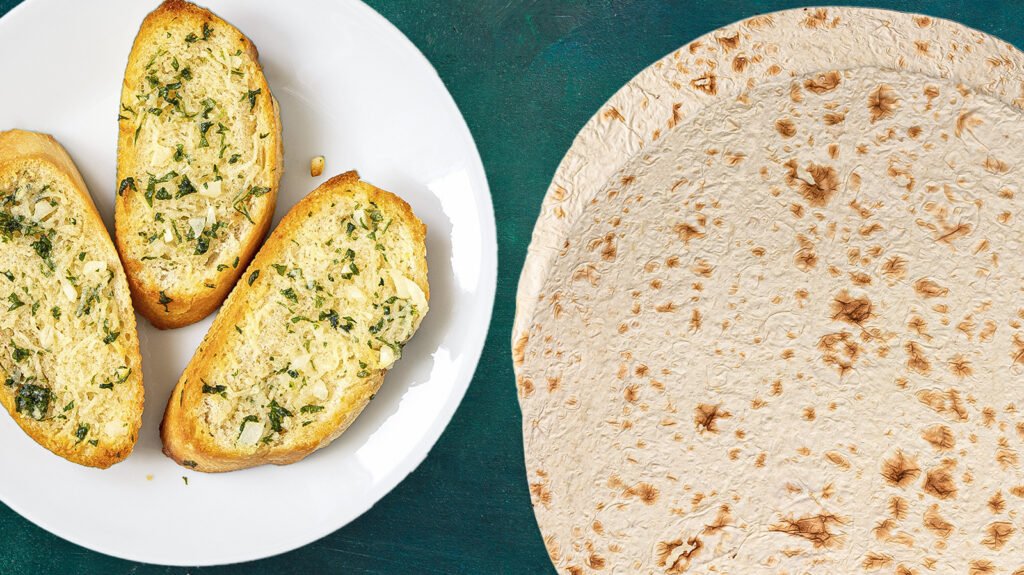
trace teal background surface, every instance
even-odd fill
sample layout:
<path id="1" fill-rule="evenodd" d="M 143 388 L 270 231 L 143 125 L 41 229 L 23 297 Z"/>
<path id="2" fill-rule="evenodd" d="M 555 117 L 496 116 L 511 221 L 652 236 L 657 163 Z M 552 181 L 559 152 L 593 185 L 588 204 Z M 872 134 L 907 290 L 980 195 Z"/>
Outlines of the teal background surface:
<path id="1" fill-rule="evenodd" d="M 497 300 L 481 363 L 465 398 L 447 430 L 421 466 L 370 511 L 346 527 L 301 549 L 263 561 L 215 568 L 174 568 L 131 563 L 88 551 L 49 534 L 0 504 L 0 574 L 93 573 L 108 575 L 211 573 L 216 574 L 435 574 L 439 573 L 528 574 L 553 572 L 533 517 L 523 463 L 520 420 L 509 348 L 516 284 L 540 203 L 556 167 L 579 129 L 609 96 L 650 63 L 703 33 L 754 14 L 801 6 L 800 2 L 757 0 L 703 0 L 690 2 L 659 0 L 446 0 L 369 0 L 369 4 L 403 31 L 434 65 L 465 116 L 483 159 L 494 199 L 500 252 Z M 1024 45 L 1024 2 L 964 1 L 848 2 L 843 3 L 913 11 L 955 20 L 1000 37 L 1018 46 Z M 0 16 L 18 4 L 19 0 L 0 0 Z M 222 537 L 196 526 L 196 537 Z M 0 78 L 0 106 L 5 86 Z"/>

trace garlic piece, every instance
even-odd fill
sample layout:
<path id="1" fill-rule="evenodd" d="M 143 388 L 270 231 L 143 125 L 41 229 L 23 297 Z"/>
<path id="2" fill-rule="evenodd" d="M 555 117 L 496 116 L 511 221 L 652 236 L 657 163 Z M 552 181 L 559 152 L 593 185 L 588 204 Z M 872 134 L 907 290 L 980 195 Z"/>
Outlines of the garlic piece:
<path id="1" fill-rule="evenodd" d="M 239 444 L 247 446 L 253 446 L 259 441 L 263 434 L 265 425 L 261 422 L 247 421 L 243 425 L 242 430 L 238 439 Z"/>
<path id="2" fill-rule="evenodd" d="M 380 368 L 387 369 L 391 367 L 397 359 L 396 355 L 390 346 L 384 345 L 380 350 Z"/>
<path id="3" fill-rule="evenodd" d="M 78 297 L 77 290 L 70 283 L 67 279 L 62 277 L 60 278 L 60 282 L 63 293 L 68 300 L 72 302 L 76 301 Z"/>
<path id="4" fill-rule="evenodd" d="M 219 180 L 215 180 L 206 183 L 200 187 L 199 192 L 201 195 L 209 197 L 218 197 L 222 192 L 222 182 Z"/>
<path id="5" fill-rule="evenodd" d="M 327 399 L 328 395 L 328 391 L 326 385 L 319 379 L 315 379 L 310 385 L 309 389 L 311 394 L 317 399 L 321 401 Z"/>
<path id="6" fill-rule="evenodd" d="M 57 209 L 46 200 L 43 200 L 36 203 L 34 209 L 33 218 L 38 221 L 43 220 L 48 215 Z"/>
<path id="7" fill-rule="evenodd" d="M 291 369 L 299 371 L 303 371 L 307 369 L 310 363 L 311 358 L 311 354 L 306 353 L 295 357 L 291 360 L 290 365 Z"/>
<path id="8" fill-rule="evenodd" d="M 428 308 L 425 294 L 418 284 L 412 280 L 406 277 L 400 272 L 394 269 L 389 269 L 388 272 L 394 285 L 396 294 L 399 298 L 408 300 L 415 305 L 416 305 L 421 315 L 425 313 Z"/>
<path id="9" fill-rule="evenodd" d="M 107 269 L 106 262 L 97 260 L 93 260 L 85 263 L 83 267 L 83 275 L 90 275 L 96 272 L 104 271 Z"/>
<path id="10" fill-rule="evenodd" d="M 206 226 L 206 217 L 195 217 L 189 219 L 188 222 L 190 227 L 193 232 L 194 236 L 198 238 L 202 233 Z"/>
<path id="11" fill-rule="evenodd" d="M 310 166 L 310 173 L 312 177 L 316 177 L 320 176 L 323 172 L 325 163 L 325 159 L 323 155 L 312 158 Z"/>

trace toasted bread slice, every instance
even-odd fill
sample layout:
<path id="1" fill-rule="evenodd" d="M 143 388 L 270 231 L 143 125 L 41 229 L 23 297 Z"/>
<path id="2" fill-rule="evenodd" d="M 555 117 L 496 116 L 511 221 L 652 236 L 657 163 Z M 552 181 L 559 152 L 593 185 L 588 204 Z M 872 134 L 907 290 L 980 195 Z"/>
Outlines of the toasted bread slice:
<path id="1" fill-rule="evenodd" d="M 75 165 L 62 147 L 51 136 L 17 130 L 0 133 L 0 297 L 4 302 L 0 316 L 0 376 L 0 401 L 28 436 L 57 455 L 83 465 L 105 468 L 126 458 L 133 449 L 141 422 L 144 398 L 136 324 L 125 274 L 112 242 Z"/>
<path id="2" fill-rule="evenodd" d="M 260 465 L 293 463 L 333 441 L 349 426 L 378 390 L 385 376 L 427 311 L 429 294 L 424 242 L 426 230 L 403 199 L 360 181 L 356 172 L 348 172 L 324 183 L 291 210 L 268 239 L 231 295 L 170 396 L 161 429 L 165 453 L 181 464 L 200 471 L 221 472 Z"/>
<path id="3" fill-rule="evenodd" d="M 200 320 L 212 312 L 226 297 L 269 229 L 283 166 L 279 113 L 259 63 L 255 46 L 238 30 L 206 10 L 182 0 L 167 0 L 144 20 L 131 51 L 122 89 L 119 125 L 116 212 L 116 241 L 126 269 L 136 309 L 158 328 L 179 327 Z"/>

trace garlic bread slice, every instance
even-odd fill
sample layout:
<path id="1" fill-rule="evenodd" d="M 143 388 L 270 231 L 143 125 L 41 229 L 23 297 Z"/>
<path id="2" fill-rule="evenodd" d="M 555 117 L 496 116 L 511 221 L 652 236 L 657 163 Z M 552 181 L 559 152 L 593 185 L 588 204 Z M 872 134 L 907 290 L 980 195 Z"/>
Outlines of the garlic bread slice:
<path id="1" fill-rule="evenodd" d="M 167 0 L 144 20 L 132 48 L 124 78 L 120 102 L 116 210 L 116 241 L 128 275 L 136 309 L 159 328 L 179 327 L 201 320 L 219 306 L 251 259 L 270 226 L 283 165 L 279 113 L 259 63 L 256 47 L 241 32 L 205 9 L 181 0 Z"/>
<path id="2" fill-rule="evenodd" d="M 0 302 L 0 377 L 0 401 L 17 423 L 32 439 L 56 454 L 78 464 L 104 468 L 125 459 L 133 449 L 141 422 L 144 399 L 136 325 L 126 278 L 114 246 L 73 161 L 53 138 L 40 134 L 15 130 L 0 133 Z"/>
<path id="3" fill-rule="evenodd" d="M 220 472 L 266 464 L 290 464 L 331 442 L 347 428 L 379 389 L 384 377 L 427 312 L 429 293 L 424 241 L 426 230 L 403 199 L 359 180 L 358 173 L 348 172 L 324 183 L 293 208 L 275 229 L 221 309 L 211 328 L 171 394 L 161 427 L 165 453 L 181 464 L 200 471 Z"/>

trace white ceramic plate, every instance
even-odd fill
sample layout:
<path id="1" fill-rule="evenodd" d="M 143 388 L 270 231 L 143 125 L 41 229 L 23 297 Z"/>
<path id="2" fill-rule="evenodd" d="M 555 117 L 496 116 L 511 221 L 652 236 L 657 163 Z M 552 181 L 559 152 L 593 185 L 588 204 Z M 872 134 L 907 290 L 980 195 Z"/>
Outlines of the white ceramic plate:
<path id="1" fill-rule="evenodd" d="M 493 211 L 482 164 L 463 118 L 431 65 L 400 32 L 367 6 L 353 1 L 208 0 L 205 5 L 247 34 L 257 46 L 272 90 L 281 105 L 286 166 L 275 221 L 327 177 L 356 167 L 364 179 L 404 197 L 428 226 L 427 247 L 432 310 L 371 405 L 339 440 L 301 462 L 287 467 L 266 467 L 209 476 L 179 467 L 161 454 L 158 428 L 167 396 L 210 324 L 210 319 L 185 328 L 161 333 L 139 318 L 147 402 L 142 431 L 134 453 L 124 462 L 104 471 L 81 467 L 54 456 L 27 437 L 6 414 L 0 414 L 0 500 L 45 529 L 90 549 L 131 560 L 174 565 L 209 565 L 251 560 L 291 550 L 340 528 L 370 508 L 425 458 L 464 395 L 482 350 L 494 298 L 497 255 Z M 0 130 L 15 127 L 51 133 L 67 148 L 83 175 L 109 229 L 112 225 L 119 90 L 129 49 L 142 18 L 158 3 L 127 0 L 29 0 L 0 20 Z M 322 153 L 328 162 L 323 177 L 309 177 L 309 159 Z"/>

